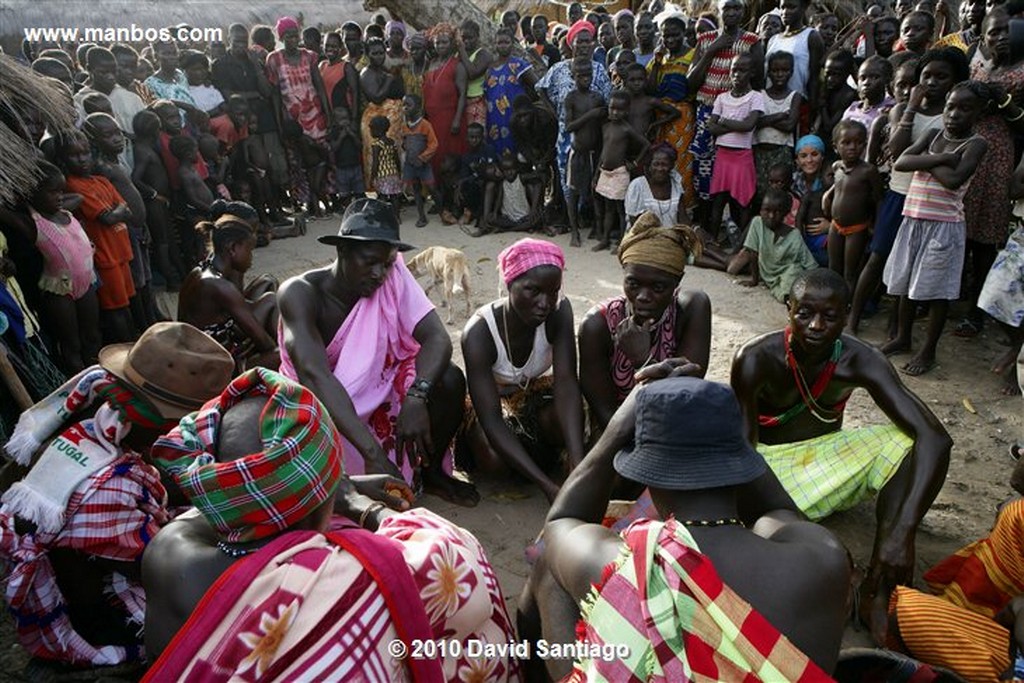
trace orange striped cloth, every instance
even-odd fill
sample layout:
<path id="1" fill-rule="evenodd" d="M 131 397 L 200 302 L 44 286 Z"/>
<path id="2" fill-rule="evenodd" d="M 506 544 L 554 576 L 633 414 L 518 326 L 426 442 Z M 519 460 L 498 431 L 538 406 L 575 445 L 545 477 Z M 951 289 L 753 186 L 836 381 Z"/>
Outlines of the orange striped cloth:
<path id="1" fill-rule="evenodd" d="M 1014 597 L 1024 592 L 1024 499 L 1019 499 L 1003 507 L 989 536 L 964 547 L 932 568 L 923 576 L 934 596 L 904 587 L 897 587 L 890 602 L 890 613 L 897 618 L 902 646 L 919 661 L 950 668 L 971 681 L 998 681 L 1009 665 L 1010 632 L 992 619 Z"/>
<path id="2" fill-rule="evenodd" d="M 899 585 L 891 598 L 890 609 L 898 620 L 901 639 L 907 652 L 922 662 L 951 669 L 973 683 L 996 683 L 1009 666 L 1009 631 L 991 619 L 936 597 Z"/>
<path id="3" fill-rule="evenodd" d="M 1024 593 L 1024 499 L 1017 499 L 1004 507 L 997 517 L 996 523 L 989 536 L 964 547 L 936 565 L 922 576 L 932 593 L 954 604 L 991 618 L 1005 607 L 1012 598 Z"/>

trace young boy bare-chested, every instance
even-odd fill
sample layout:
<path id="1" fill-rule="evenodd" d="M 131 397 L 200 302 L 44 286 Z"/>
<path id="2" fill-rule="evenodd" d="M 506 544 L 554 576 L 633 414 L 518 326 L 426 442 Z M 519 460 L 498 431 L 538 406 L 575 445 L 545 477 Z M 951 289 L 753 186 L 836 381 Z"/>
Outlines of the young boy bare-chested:
<path id="1" fill-rule="evenodd" d="M 601 127 L 607 115 L 604 99 L 599 92 L 591 90 L 593 63 L 589 56 L 583 56 L 573 60 L 572 73 L 577 88 L 567 95 L 565 101 L 566 130 L 573 136 L 568 165 L 568 185 L 567 208 L 571 231 L 571 246 L 577 247 L 581 245 L 579 218 L 580 208 L 594 205 L 592 188 L 601 146 Z"/>
<path id="2" fill-rule="evenodd" d="M 625 69 L 624 87 L 631 97 L 629 113 L 629 120 L 634 129 L 652 141 L 658 130 L 664 125 L 680 118 L 681 114 L 679 110 L 656 97 L 647 94 L 648 75 L 645 67 L 638 63 L 632 63 Z"/>
<path id="3" fill-rule="evenodd" d="M 855 288 L 861 264 L 870 235 L 869 230 L 874 221 L 876 208 L 881 201 L 884 189 L 881 177 L 876 167 L 863 159 L 867 143 L 867 128 L 857 121 L 845 119 L 836 124 L 833 137 L 834 146 L 840 158 L 833 166 L 835 177 L 834 185 L 823 196 L 823 210 L 832 222 L 827 243 L 829 267 L 844 276 L 851 290 Z"/>
<path id="4" fill-rule="evenodd" d="M 599 243 L 592 249 L 596 251 L 611 248 L 614 253 L 625 226 L 624 200 L 631 178 L 631 173 L 636 167 L 638 162 L 646 153 L 650 145 L 647 139 L 630 125 L 628 116 L 631 97 L 626 91 L 613 91 L 609 99 L 608 118 L 602 129 L 602 149 L 595 192 L 604 200 L 604 217 Z"/>
<path id="5" fill-rule="evenodd" d="M 161 123 L 158 115 L 152 111 L 144 110 L 137 113 L 133 119 L 134 145 L 134 163 L 132 171 L 132 181 L 138 189 L 145 203 L 146 221 L 152 243 L 150 249 L 155 267 L 165 281 L 167 290 L 173 292 L 178 291 L 185 269 L 177 249 L 171 249 L 170 202 L 170 183 L 166 169 L 157 150 Z"/>

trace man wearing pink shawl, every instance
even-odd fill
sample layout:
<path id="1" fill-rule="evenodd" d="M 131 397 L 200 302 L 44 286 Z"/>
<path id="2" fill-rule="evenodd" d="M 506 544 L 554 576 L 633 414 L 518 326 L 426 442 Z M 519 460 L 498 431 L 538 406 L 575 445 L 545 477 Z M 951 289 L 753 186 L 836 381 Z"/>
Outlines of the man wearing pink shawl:
<path id="1" fill-rule="evenodd" d="M 360 199 L 349 205 L 337 236 L 320 237 L 320 242 L 337 247 L 336 262 L 290 279 L 279 289 L 281 373 L 309 388 L 324 404 L 345 440 L 344 461 L 348 473 L 385 473 L 403 477 L 414 485 L 459 505 L 474 506 L 480 498 L 473 486 L 450 476 L 451 460 L 449 445 L 464 416 L 465 380 L 461 371 L 451 364 L 452 344 L 446 330 L 429 299 L 407 269 L 400 253 L 413 248 L 399 239 L 399 226 L 388 204 L 375 199 Z"/>

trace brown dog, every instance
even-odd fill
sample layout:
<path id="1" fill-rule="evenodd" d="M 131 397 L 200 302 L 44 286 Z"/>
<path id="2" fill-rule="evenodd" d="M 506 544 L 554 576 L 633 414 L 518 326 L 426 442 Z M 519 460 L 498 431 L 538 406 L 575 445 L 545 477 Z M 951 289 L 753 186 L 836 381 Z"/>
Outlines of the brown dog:
<path id="1" fill-rule="evenodd" d="M 469 267 L 465 254 L 459 250 L 438 246 L 432 246 L 424 249 L 405 263 L 415 278 L 429 274 L 433 282 L 424 290 L 428 295 L 435 285 L 441 284 L 444 298 L 443 303 L 448 309 L 447 323 L 451 324 L 453 320 L 452 304 L 455 295 L 461 292 L 465 298 L 467 319 L 471 309 L 471 293 L 469 281 Z"/>

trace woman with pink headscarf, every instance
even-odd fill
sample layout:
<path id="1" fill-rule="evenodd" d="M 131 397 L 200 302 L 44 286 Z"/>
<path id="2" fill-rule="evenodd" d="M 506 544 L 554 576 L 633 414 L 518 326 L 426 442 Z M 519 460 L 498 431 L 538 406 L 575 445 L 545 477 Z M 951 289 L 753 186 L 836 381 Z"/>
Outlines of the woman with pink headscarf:
<path id="1" fill-rule="evenodd" d="M 276 32 L 284 47 L 271 52 L 267 58 L 265 67 L 268 80 L 273 87 L 272 94 L 279 130 L 285 132 L 297 123 L 301 130 L 301 135 L 310 140 L 317 147 L 322 148 L 325 160 L 328 152 L 327 139 L 328 118 L 331 110 L 324 85 L 319 72 L 317 54 L 307 49 L 299 47 L 299 24 L 293 17 L 282 17 L 276 22 Z M 298 138 L 285 143 L 291 180 L 291 192 L 294 201 L 305 203 L 309 201 L 309 186 L 301 152 L 302 140 Z M 318 207 L 309 206 L 310 211 L 317 211 Z"/>
<path id="2" fill-rule="evenodd" d="M 508 290 L 508 296 L 481 307 L 466 324 L 461 341 L 472 404 L 456 447 L 456 461 L 462 469 L 497 474 L 511 469 L 537 484 L 550 502 L 560 489 L 556 481 L 578 464 L 584 455 L 582 398 L 576 371 L 576 354 L 573 313 L 570 302 L 561 295 L 565 257 L 560 247 L 542 239 L 524 238 L 505 249 L 498 256 L 499 273 Z"/>

